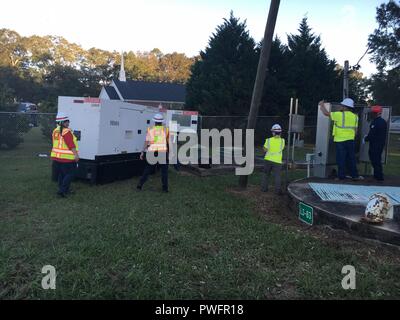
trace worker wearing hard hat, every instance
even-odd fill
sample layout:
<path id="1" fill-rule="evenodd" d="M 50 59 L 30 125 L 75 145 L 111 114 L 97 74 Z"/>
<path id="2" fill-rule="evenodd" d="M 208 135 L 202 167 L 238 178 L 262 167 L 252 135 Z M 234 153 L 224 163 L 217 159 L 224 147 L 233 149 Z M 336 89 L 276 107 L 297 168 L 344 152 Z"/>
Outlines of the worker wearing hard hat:
<path id="1" fill-rule="evenodd" d="M 275 188 L 274 190 L 276 194 L 282 194 L 281 185 L 281 174 L 282 162 L 283 151 L 285 147 L 285 139 L 281 138 L 282 130 L 281 126 L 278 124 L 276 124 L 271 127 L 272 136 L 271 138 L 267 138 L 263 148 L 266 153 L 264 160 L 265 160 L 262 181 L 262 192 L 268 192 L 269 178 L 271 171 L 274 171 Z"/>
<path id="2" fill-rule="evenodd" d="M 58 177 L 58 190 L 57 194 L 61 197 L 66 197 L 70 192 L 70 184 L 73 179 L 76 167 L 76 164 L 79 160 L 77 138 L 69 127 L 69 117 L 62 113 L 58 113 L 56 118 L 57 126 L 53 131 L 52 136 L 52 141 L 53 145 L 51 153 L 51 158 L 54 162 L 56 176 Z"/>
<path id="3" fill-rule="evenodd" d="M 321 111 L 325 116 L 329 116 L 333 122 L 333 135 L 336 146 L 336 159 L 338 167 L 338 179 L 343 181 L 346 177 L 346 168 L 348 167 L 350 171 L 352 180 L 363 180 L 363 177 L 359 176 L 355 156 L 355 138 L 358 126 L 358 117 L 354 112 L 354 101 L 349 98 L 345 98 L 341 103 L 340 111 L 332 112 L 327 111 L 325 105 L 324 106 L 325 101 L 320 101 L 319 104 Z"/>
<path id="4" fill-rule="evenodd" d="M 162 188 L 163 192 L 168 192 L 168 167 L 167 158 L 168 150 L 169 130 L 163 125 L 164 117 L 160 114 L 156 114 L 153 118 L 155 125 L 147 129 L 146 140 L 145 139 L 144 150 L 140 156 L 141 160 L 144 160 L 145 156 L 144 152 L 148 152 L 146 154 L 146 162 L 143 174 L 137 186 L 137 190 L 142 190 L 143 185 L 147 180 L 153 169 L 155 164 L 153 163 L 149 163 L 149 157 L 158 157 L 159 159 L 157 164 L 161 167 L 162 184 Z"/>
<path id="5" fill-rule="evenodd" d="M 369 157 L 374 170 L 374 179 L 378 181 L 383 181 L 384 179 L 382 163 L 382 154 L 386 143 L 387 133 L 387 124 L 385 120 L 381 117 L 383 110 L 381 106 L 375 106 L 371 108 L 371 113 L 373 120 L 370 125 L 370 130 L 368 134 L 364 139 L 365 142 L 369 142 Z"/>

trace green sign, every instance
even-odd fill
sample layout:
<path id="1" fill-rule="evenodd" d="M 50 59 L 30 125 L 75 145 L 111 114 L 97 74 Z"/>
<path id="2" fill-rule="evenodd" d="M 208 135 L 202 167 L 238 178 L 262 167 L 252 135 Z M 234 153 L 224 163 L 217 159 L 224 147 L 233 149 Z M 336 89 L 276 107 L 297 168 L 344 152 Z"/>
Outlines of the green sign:
<path id="1" fill-rule="evenodd" d="M 301 202 L 299 204 L 299 219 L 303 222 L 310 225 L 313 225 L 313 208 Z"/>

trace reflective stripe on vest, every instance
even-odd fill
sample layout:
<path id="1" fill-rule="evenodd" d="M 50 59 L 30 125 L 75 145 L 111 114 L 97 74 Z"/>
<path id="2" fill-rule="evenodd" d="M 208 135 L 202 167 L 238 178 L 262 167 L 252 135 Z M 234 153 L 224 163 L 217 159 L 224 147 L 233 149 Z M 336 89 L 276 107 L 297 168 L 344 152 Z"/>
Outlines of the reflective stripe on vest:
<path id="1" fill-rule="evenodd" d="M 153 152 L 158 151 L 162 152 L 166 152 L 167 150 L 167 129 L 162 126 L 155 126 L 151 128 L 148 128 L 148 133 L 150 145 L 148 149 L 148 151 Z"/>
<path id="2" fill-rule="evenodd" d="M 340 127 L 335 121 L 335 125 L 337 128 L 346 129 L 356 129 L 358 126 L 358 117 L 356 115 L 352 114 L 355 118 L 355 122 L 354 125 L 356 126 L 346 126 L 346 112 L 342 112 L 342 124 Z"/>
<path id="3" fill-rule="evenodd" d="M 72 134 L 75 147 L 75 148 L 78 152 L 78 145 L 76 136 L 73 133 L 70 128 L 64 128 L 62 132 L 62 135 L 60 135 L 60 127 L 57 127 L 57 128 L 53 130 L 52 138 L 53 142 L 53 147 L 51 153 L 51 157 L 54 158 L 58 159 L 75 160 L 75 156 L 73 152 L 69 149 L 64 140 L 63 136 L 69 132 Z"/>
<path id="4" fill-rule="evenodd" d="M 336 142 L 340 142 L 350 140 L 354 140 L 355 136 L 358 126 L 358 116 L 348 111 L 340 112 L 341 118 L 339 121 L 334 121 L 334 125 L 332 134 L 334 137 L 334 141 Z"/>
<path id="5" fill-rule="evenodd" d="M 282 152 L 284 148 L 284 140 L 283 138 L 279 138 L 279 142 L 277 138 L 270 138 L 266 140 L 267 147 L 266 145 L 267 151 L 267 152 L 264 159 L 270 161 L 277 163 L 282 163 Z M 269 150 L 273 149 L 275 150 L 272 150 L 277 152 L 272 152 Z M 278 143 L 279 143 L 279 147 L 278 148 Z M 272 144 L 271 142 L 272 139 Z M 280 151 L 275 151 L 278 150 Z"/>

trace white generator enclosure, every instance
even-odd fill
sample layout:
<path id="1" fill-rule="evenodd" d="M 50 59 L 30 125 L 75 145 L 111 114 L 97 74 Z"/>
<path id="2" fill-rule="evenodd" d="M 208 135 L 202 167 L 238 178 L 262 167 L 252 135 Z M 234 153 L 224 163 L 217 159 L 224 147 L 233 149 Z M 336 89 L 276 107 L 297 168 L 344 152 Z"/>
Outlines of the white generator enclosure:
<path id="1" fill-rule="evenodd" d="M 58 111 L 67 114 L 70 119 L 70 127 L 78 138 L 80 159 L 95 160 L 97 156 L 105 156 L 136 153 L 142 152 L 147 128 L 153 124 L 152 119 L 155 114 L 160 112 L 157 108 L 133 104 L 125 102 L 112 100 L 104 100 L 97 98 L 63 97 L 59 97 L 58 102 Z"/>
<path id="2" fill-rule="evenodd" d="M 179 134 L 180 131 L 189 129 L 193 130 L 193 134 L 197 134 L 198 113 L 192 111 L 168 110 L 135 104 L 117 100 L 106 100 L 98 98 L 66 97 L 61 95 L 58 99 L 58 112 L 64 112 L 70 119 L 70 127 L 78 139 L 79 152 L 80 158 L 76 175 L 78 178 L 87 179 L 94 183 L 104 183 L 127 178 L 142 174 L 145 162 L 140 159 L 140 154 L 143 150 L 147 128 L 154 125 L 153 116 L 158 113 L 163 114 L 166 125 L 173 124 L 171 131 Z"/>

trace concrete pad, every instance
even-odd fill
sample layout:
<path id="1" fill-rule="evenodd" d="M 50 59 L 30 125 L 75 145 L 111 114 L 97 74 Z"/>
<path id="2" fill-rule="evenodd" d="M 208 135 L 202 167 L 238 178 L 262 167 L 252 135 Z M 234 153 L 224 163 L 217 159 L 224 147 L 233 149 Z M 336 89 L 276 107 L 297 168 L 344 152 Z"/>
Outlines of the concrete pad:
<path id="1" fill-rule="evenodd" d="M 304 179 L 293 182 L 288 186 L 288 192 L 292 200 L 291 206 L 298 215 L 300 202 L 312 207 L 314 211 L 314 224 L 326 224 L 335 228 L 339 228 L 366 238 L 373 239 L 393 244 L 400 245 L 400 222 L 397 220 L 388 220 L 380 225 L 369 224 L 361 220 L 364 216 L 366 205 L 362 203 L 339 201 L 323 201 L 317 193 L 310 187 L 310 183 L 318 183 L 343 184 L 343 182 L 338 182 L 331 180 L 319 178 L 312 178 L 308 179 Z M 400 179 L 388 177 L 385 182 L 379 185 L 380 187 L 389 186 L 398 187 L 400 184 Z M 346 185 L 363 186 L 372 186 L 377 183 L 367 181 L 357 182 L 350 181 Z M 400 216 L 400 206 L 396 205 L 394 210 L 396 219 Z"/>

